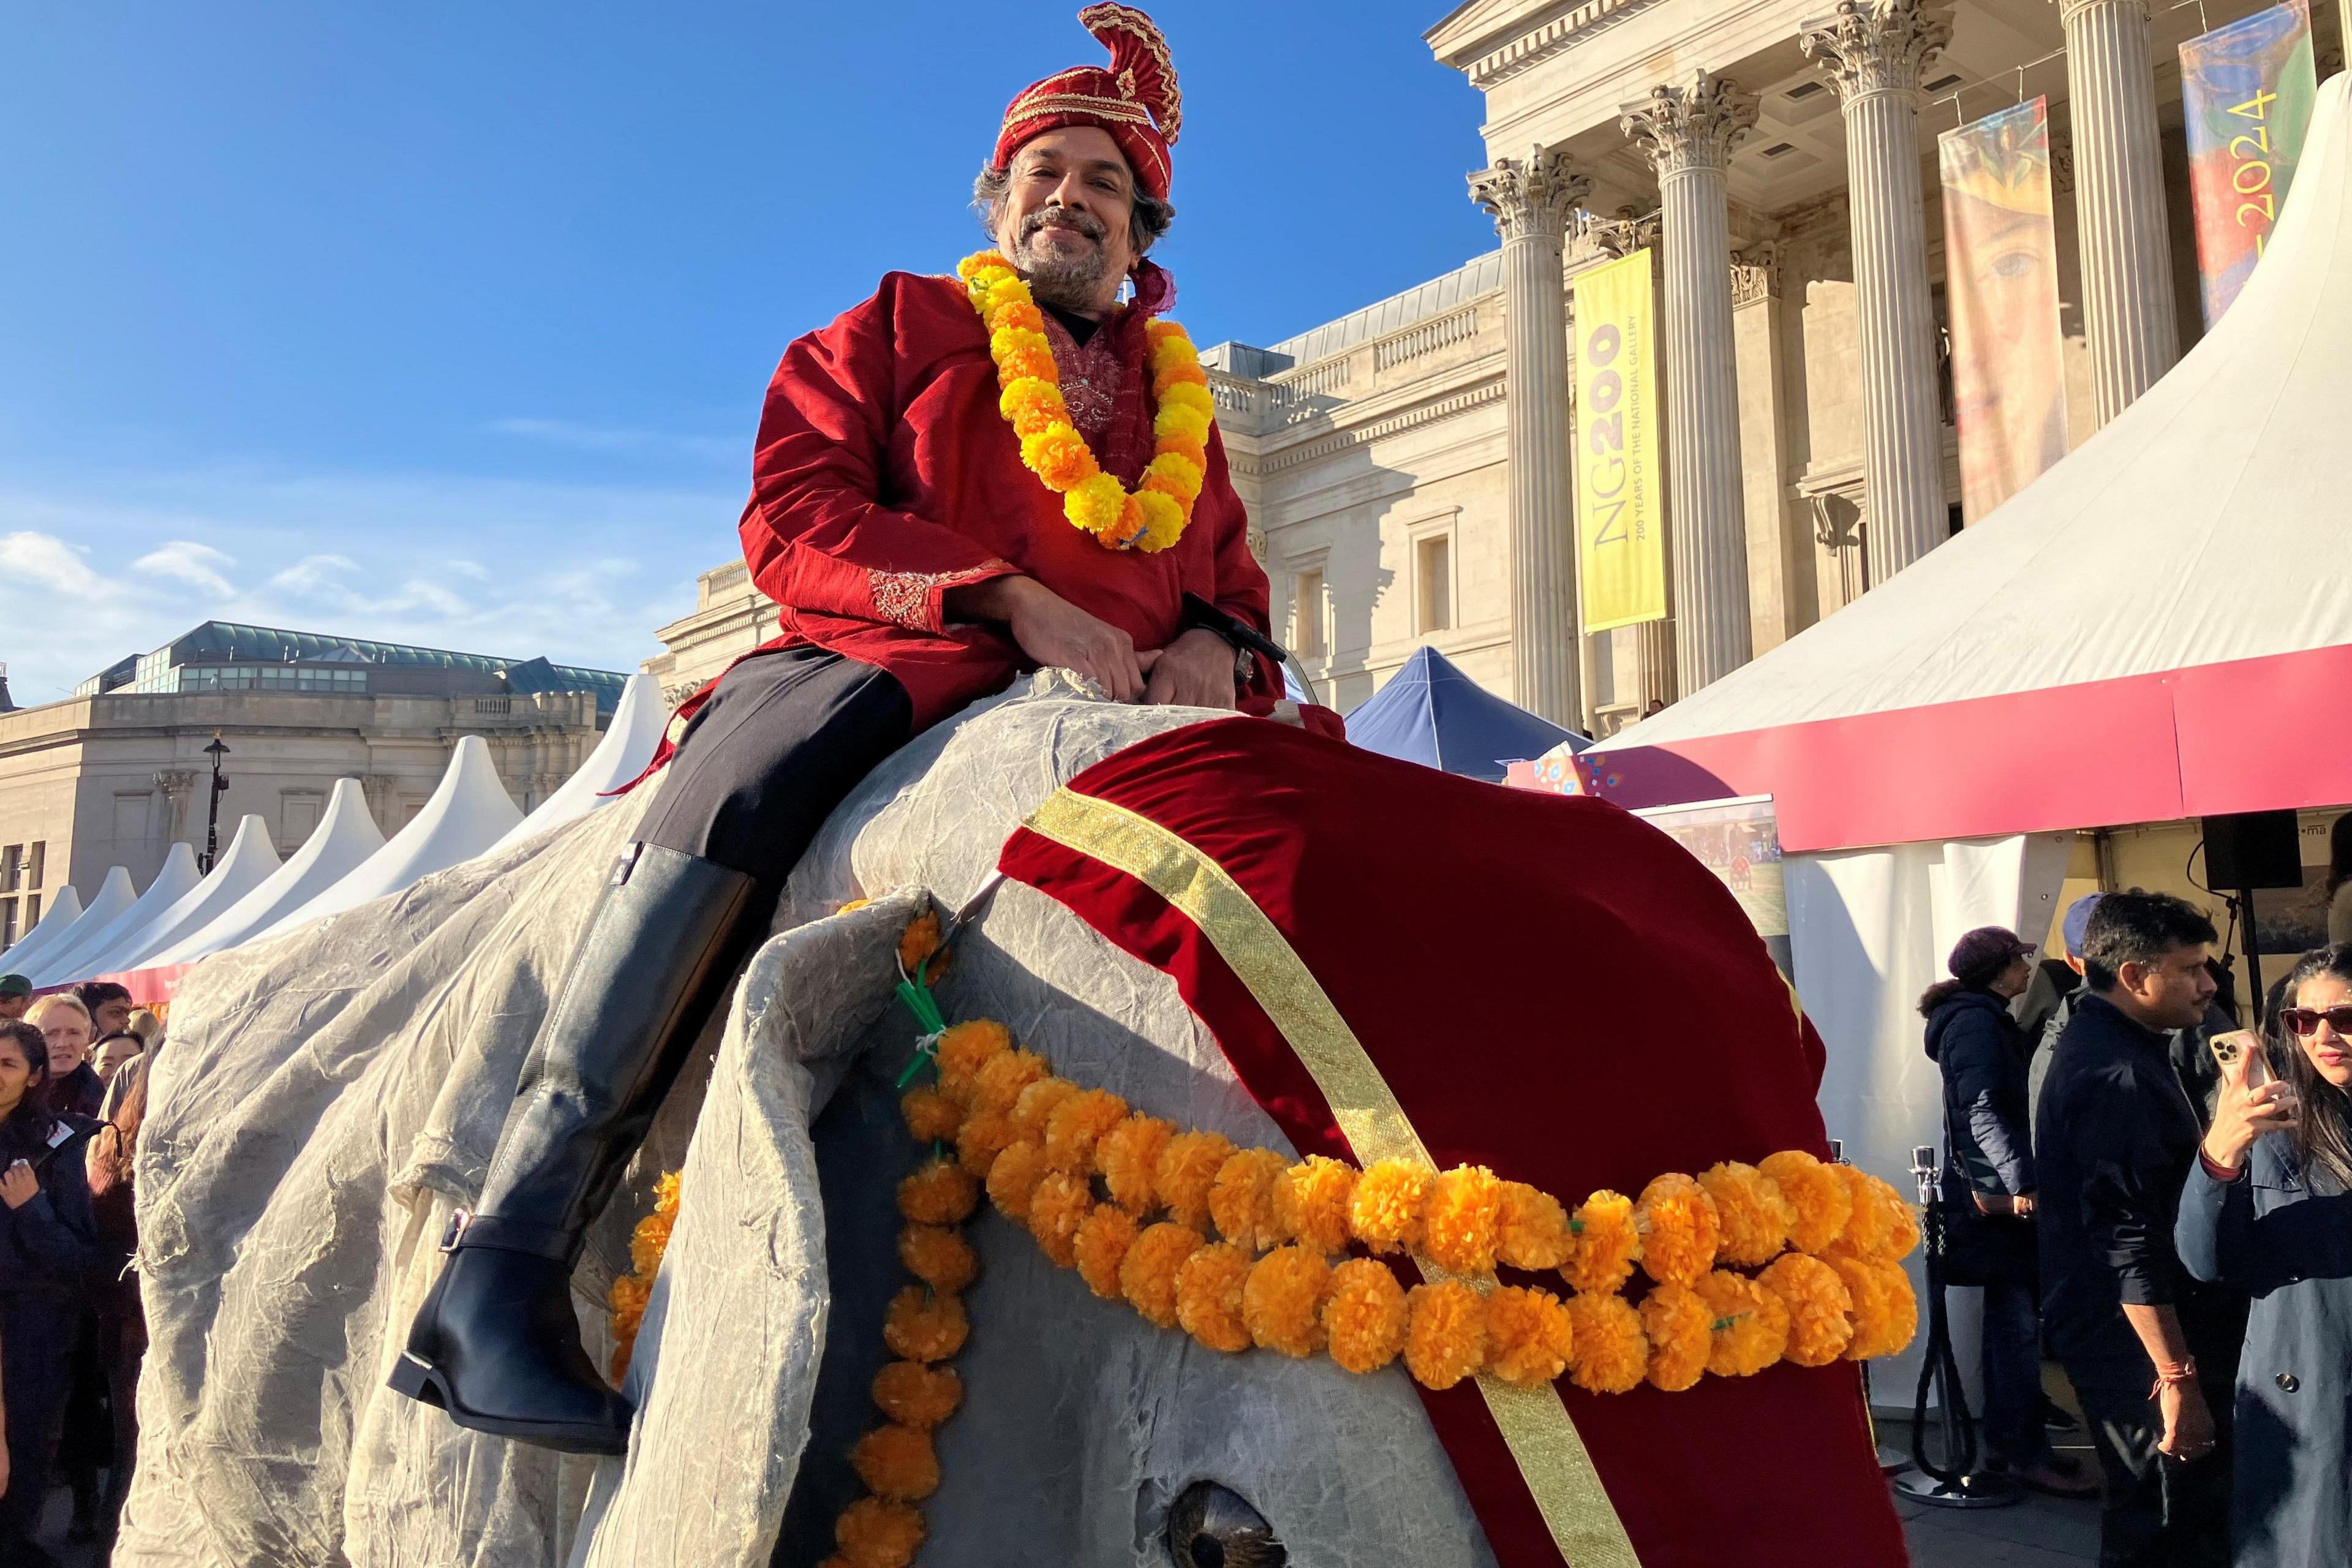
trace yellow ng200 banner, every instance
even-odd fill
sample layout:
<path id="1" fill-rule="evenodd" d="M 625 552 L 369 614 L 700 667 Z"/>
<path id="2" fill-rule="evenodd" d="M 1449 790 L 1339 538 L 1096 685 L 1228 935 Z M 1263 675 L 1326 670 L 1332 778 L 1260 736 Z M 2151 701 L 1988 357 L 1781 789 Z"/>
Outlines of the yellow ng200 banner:
<path id="1" fill-rule="evenodd" d="M 1582 274 L 1575 282 L 1576 413 L 1574 460 L 1583 631 L 1589 633 L 1665 617 L 1666 599 L 1662 488 L 1658 454 L 1652 260 L 1646 248 Z"/>

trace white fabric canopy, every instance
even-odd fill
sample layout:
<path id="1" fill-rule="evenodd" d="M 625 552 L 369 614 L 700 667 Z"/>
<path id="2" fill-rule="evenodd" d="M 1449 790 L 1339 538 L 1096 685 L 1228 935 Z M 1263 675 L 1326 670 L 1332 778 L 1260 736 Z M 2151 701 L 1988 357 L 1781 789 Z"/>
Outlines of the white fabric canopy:
<path id="1" fill-rule="evenodd" d="M 573 775 L 484 853 L 500 852 L 531 837 L 611 804 L 615 797 L 606 794 L 637 778 L 651 761 L 667 726 L 669 712 L 653 677 L 642 673 L 629 678 L 604 735 Z"/>
<path id="2" fill-rule="evenodd" d="M 486 742 L 478 735 L 465 735 L 458 740 L 441 782 L 416 816 L 358 867 L 312 899 L 243 939 L 250 941 L 270 937 L 409 888 L 427 875 L 465 862 L 490 849 L 524 819 L 499 781 Z"/>
<path id="3" fill-rule="evenodd" d="M 107 928 L 138 901 L 138 893 L 126 868 L 119 865 L 110 868 L 96 895 L 88 902 L 76 923 L 63 931 L 20 971 L 37 985 L 49 985 L 76 976 L 53 977 L 51 972 L 59 961 L 68 959 L 90 939 Z"/>
<path id="4" fill-rule="evenodd" d="M 203 880 L 110 953 L 111 973 L 126 972 L 144 966 L 152 957 L 209 924 L 278 868 L 280 861 L 263 817 L 255 813 L 243 816 L 229 845 Z"/>
<path id="5" fill-rule="evenodd" d="M 384 841 L 367 806 L 358 779 L 345 778 L 336 781 L 323 817 L 304 845 L 274 872 L 205 927 L 146 962 L 163 965 L 185 963 L 241 944 L 330 888 L 383 847 Z"/>
<path id="6" fill-rule="evenodd" d="M 132 904 L 102 926 L 91 926 L 88 920 L 31 977 L 37 985 L 53 985 L 81 980 L 106 972 L 117 949 L 126 945 L 202 880 L 192 847 L 184 842 L 174 842 L 155 879 Z"/>
<path id="7" fill-rule="evenodd" d="M 51 897 L 41 920 L 18 942 L 0 955 L 0 973 L 26 973 L 22 966 L 37 961 L 42 952 L 67 939 L 70 930 L 85 912 L 76 887 L 67 883 Z"/>

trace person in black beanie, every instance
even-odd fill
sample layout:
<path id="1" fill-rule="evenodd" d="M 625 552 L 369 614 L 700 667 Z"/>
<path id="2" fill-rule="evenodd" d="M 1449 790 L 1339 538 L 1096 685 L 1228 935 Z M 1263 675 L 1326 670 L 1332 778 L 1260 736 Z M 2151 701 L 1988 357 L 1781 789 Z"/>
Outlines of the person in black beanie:
<path id="1" fill-rule="evenodd" d="M 1928 988 L 1918 1004 L 1927 1023 L 1925 1049 L 1942 1073 L 1946 1155 L 1941 1182 L 1947 1240 L 1945 1282 L 1982 1287 L 1983 1434 L 1990 1463 L 2032 1489 L 2061 1497 L 2087 1497 L 2096 1489 L 2074 1461 L 2054 1455 L 2043 1428 L 2034 1210 L 2036 1193 L 2026 1089 L 2032 1046 L 2009 1009 L 2032 979 L 2033 947 L 2005 928 L 1985 927 L 1966 933 L 1947 961 L 1951 978 Z"/>

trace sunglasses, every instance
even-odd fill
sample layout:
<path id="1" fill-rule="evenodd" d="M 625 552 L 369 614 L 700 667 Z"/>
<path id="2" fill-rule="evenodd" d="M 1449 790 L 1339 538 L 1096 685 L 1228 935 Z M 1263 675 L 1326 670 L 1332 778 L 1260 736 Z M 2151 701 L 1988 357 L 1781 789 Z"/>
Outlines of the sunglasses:
<path id="1" fill-rule="evenodd" d="M 2278 1016 L 2281 1023 L 2295 1036 L 2307 1037 L 2316 1034 L 2322 1022 L 2326 1022 L 2340 1036 L 2352 1037 L 2352 1005 L 2342 1005 L 2323 1009 L 2311 1009 L 2294 1007 L 2282 1009 Z"/>

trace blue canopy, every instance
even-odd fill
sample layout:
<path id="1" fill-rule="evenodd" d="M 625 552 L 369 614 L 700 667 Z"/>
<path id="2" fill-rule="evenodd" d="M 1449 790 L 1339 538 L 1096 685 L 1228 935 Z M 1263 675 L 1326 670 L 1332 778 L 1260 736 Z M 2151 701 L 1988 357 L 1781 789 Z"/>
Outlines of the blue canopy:
<path id="1" fill-rule="evenodd" d="M 1392 678 L 1346 718 L 1348 739 L 1366 750 L 1490 782 L 1501 782 L 1507 761 L 1538 758 L 1566 740 L 1581 751 L 1591 741 L 1491 694 L 1431 647 L 1417 648 Z"/>

